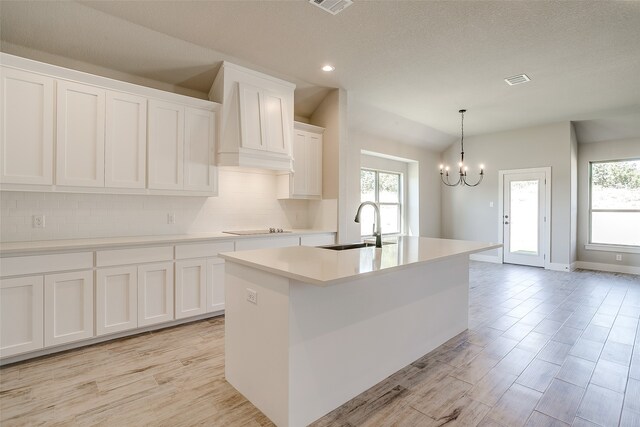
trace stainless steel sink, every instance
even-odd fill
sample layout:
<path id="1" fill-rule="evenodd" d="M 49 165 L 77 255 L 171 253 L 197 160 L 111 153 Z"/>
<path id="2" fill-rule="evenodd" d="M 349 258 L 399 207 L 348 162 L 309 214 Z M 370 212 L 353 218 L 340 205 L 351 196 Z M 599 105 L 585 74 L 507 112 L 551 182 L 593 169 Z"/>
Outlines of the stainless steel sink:
<path id="1" fill-rule="evenodd" d="M 339 251 L 345 250 L 362 248 L 367 247 L 374 247 L 376 243 L 364 242 L 358 242 L 360 243 L 341 244 L 335 245 L 319 246 L 319 248 L 328 249 Z"/>

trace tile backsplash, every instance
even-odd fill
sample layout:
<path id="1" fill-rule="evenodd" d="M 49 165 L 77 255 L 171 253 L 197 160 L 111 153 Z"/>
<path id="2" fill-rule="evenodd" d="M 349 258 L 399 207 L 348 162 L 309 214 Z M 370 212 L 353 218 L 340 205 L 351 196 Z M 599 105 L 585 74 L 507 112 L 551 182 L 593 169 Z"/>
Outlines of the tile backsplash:
<path id="1" fill-rule="evenodd" d="M 219 172 L 219 197 L 154 196 L 59 193 L 17 192 L 0 191 L 0 242 L 142 235 L 180 234 L 196 232 L 217 232 L 230 229 L 247 229 L 272 227 L 293 228 L 309 228 L 309 202 L 304 200 L 276 200 L 276 175 L 266 172 L 222 168 Z M 33 228 L 33 215 L 45 215 L 45 228 Z M 175 214 L 175 224 L 168 224 L 167 216 L 171 213 Z"/>

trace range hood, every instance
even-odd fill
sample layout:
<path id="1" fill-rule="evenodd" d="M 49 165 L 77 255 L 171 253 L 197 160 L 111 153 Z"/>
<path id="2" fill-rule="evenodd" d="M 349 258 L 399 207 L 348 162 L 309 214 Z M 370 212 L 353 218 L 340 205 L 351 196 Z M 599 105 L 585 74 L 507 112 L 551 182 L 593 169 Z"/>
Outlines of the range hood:
<path id="1" fill-rule="evenodd" d="M 222 104 L 219 125 L 219 138 L 216 159 L 217 166 L 234 166 L 292 172 L 293 111 L 294 84 L 256 71 L 227 62 L 223 62 L 209 94 L 211 100 Z"/>

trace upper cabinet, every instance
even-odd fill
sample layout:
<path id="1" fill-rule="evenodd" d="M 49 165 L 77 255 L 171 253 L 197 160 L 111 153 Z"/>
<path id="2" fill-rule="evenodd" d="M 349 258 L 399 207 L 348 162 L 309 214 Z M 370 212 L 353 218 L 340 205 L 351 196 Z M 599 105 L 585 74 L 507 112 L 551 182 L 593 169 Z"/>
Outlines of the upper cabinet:
<path id="1" fill-rule="evenodd" d="M 295 121 L 294 126 L 293 155 L 293 173 L 278 176 L 278 198 L 283 199 L 320 199 L 322 195 L 322 148 L 324 128 Z"/>
<path id="2" fill-rule="evenodd" d="M 64 81 L 58 81 L 57 94 L 56 175 L 56 184 L 67 186 L 98 187 L 104 187 L 104 152 L 105 130 L 105 90 L 87 85 Z"/>
<path id="3" fill-rule="evenodd" d="M 209 95 L 211 100 L 222 103 L 221 126 L 221 135 L 217 153 L 218 165 L 247 167 L 287 171 L 292 170 L 293 110 L 293 97 L 295 85 L 291 83 L 226 62 L 224 62 L 217 76 Z"/>
<path id="4" fill-rule="evenodd" d="M 113 80 L 0 53 L 1 68 L 0 190 L 51 191 L 215 196 L 217 191 L 217 172 L 215 166 L 215 148 L 218 138 L 219 104 Z"/>
<path id="5" fill-rule="evenodd" d="M 54 79 L 49 77 L 6 67 L 0 67 L 0 183 L 53 185 L 54 113 Z"/>

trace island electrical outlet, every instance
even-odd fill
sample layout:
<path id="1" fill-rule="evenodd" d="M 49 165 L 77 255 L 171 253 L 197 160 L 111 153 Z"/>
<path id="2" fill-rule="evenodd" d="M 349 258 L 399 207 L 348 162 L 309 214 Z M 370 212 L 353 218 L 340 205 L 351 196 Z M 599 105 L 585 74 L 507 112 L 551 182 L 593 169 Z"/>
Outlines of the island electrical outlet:
<path id="1" fill-rule="evenodd" d="M 246 300 L 250 302 L 257 305 L 257 291 L 254 290 L 249 288 L 246 288 L 246 295 L 247 293 Z"/>

